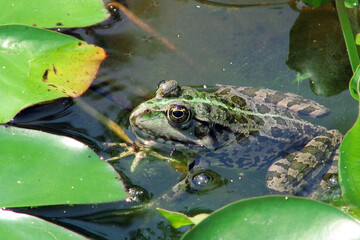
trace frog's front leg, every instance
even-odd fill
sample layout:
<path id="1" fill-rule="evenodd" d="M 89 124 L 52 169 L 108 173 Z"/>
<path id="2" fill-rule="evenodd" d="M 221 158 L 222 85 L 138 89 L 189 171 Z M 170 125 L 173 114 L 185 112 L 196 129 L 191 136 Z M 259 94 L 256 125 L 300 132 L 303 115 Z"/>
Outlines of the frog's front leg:
<path id="1" fill-rule="evenodd" d="M 336 151 L 339 146 L 342 139 L 342 134 L 336 130 L 330 130 L 316 137 L 309 142 L 301 151 L 295 152 L 275 162 L 269 167 L 266 178 L 267 187 L 273 192 L 287 194 L 298 194 L 306 184 L 311 181 L 326 167 L 332 165 L 327 163 L 333 158 Z"/>

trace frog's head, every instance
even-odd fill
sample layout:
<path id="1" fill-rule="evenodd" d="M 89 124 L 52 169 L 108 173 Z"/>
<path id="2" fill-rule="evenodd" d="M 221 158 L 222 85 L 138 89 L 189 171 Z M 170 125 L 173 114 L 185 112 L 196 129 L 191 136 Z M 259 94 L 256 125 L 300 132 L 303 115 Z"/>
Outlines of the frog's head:
<path id="1" fill-rule="evenodd" d="M 224 104 L 217 101 L 213 94 L 201 91 L 188 87 L 180 87 L 175 80 L 168 80 L 160 83 L 154 98 L 142 103 L 131 113 L 130 120 L 132 128 L 143 143 L 157 147 L 163 147 L 180 149 L 213 150 L 234 141 L 237 137 L 226 123 L 227 114 L 231 114 L 228 109 L 223 107 Z"/>

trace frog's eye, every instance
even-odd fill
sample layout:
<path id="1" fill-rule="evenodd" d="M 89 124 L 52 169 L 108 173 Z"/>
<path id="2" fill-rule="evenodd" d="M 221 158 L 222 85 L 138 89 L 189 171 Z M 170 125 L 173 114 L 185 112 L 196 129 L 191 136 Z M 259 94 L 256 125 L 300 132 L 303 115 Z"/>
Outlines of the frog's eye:
<path id="1" fill-rule="evenodd" d="M 190 118 L 190 112 L 188 108 L 182 105 L 179 105 L 175 104 L 170 106 L 168 111 L 167 112 L 167 117 L 170 122 L 174 124 L 182 124 L 187 122 Z"/>

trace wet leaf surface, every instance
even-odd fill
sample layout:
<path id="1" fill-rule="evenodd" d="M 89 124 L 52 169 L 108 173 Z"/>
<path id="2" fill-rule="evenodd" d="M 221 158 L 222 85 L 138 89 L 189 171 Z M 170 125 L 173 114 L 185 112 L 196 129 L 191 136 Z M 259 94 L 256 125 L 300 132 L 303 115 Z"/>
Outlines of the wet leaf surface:
<path id="1" fill-rule="evenodd" d="M 110 165 L 103 161 L 90 149 L 85 145 L 71 138 L 49 134 L 44 132 L 12 127 L 0 126 L 0 150 L 1 154 L 0 161 L 0 174 L 2 183 L 0 188 L 1 196 L 0 203 L 1 207 L 41 206 L 46 205 L 71 204 L 78 204 L 115 201 L 124 199 L 128 196 L 123 187 L 120 177 Z"/>
<path id="2" fill-rule="evenodd" d="M 0 213 L 0 233 L 2 239 L 37 239 L 35 240 L 56 239 L 83 240 L 88 238 L 83 237 L 80 235 L 64 228 L 35 217 L 26 214 L 16 213 L 11 211 L 1 210 Z"/>
<path id="3" fill-rule="evenodd" d="M 356 220 L 337 209 L 326 204 L 303 198 L 280 196 L 268 196 L 243 200 L 230 204 L 223 208 L 213 213 L 197 225 L 181 238 L 186 240 L 193 239 L 274 239 L 328 239 L 359 239 L 360 235 L 360 225 Z"/>
<path id="4" fill-rule="evenodd" d="M 103 49 L 66 35 L 46 30 L 31 27 L 16 25 L 11 25 L 7 26 L 0 26 L 0 37 L 1 41 L 0 48 L 0 96 L 3 102 L 0 114 L 0 122 L 6 122 L 10 120 L 22 109 L 40 102 L 52 100 L 57 98 L 70 96 L 75 97 L 81 95 L 90 85 L 94 78 L 101 63 L 105 57 L 105 53 Z"/>
<path id="5" fill-rule="evenodd" d="M 76 0 L 50 1 L 38 0 L 29 1 L 22 0 L 16 1 L 0 1 L 0 9 L 7 9 L 0 15 L 0 24 L 23 24 L 33 26 L 48 28 L 60 28 L 83 27 L 95 24 L 104 20 L 110 16 L 107 10 L 104 6 L 103 1 L 99 0 L 86 0 L 88 1 Z"/>

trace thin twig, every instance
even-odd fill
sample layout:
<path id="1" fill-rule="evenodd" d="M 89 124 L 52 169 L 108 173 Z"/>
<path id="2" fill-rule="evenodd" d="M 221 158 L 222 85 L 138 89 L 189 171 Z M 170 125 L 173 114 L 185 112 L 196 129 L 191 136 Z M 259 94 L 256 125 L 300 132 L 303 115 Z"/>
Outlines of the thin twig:
<path id="1" fill-rule="evenodd" d="M 171 50 L 175 50 L 175 46 L 166 39 L 161 36 L 153 29 L 147 24 L 141 20 L 135 15 L 127 8 L 123 5 L 120 3 L 114 2 L 110 2 L 109 4 L 108 2 L 108 7 L 113 7 L 117 8 L 125 14 L 127 18 L 128 18 L 137 25 L 149 34 L 153 36 L 158 40 L 164 44 L 167 48 Z"/>
<path id="2" fill-rule="evenodd" d="M 84 101 L 80 98 L 77 98 L 76 100 L 78 105 L 85 111 L 90 115 L 97 119 L 98 120 L 105 126 L 113 132 L 123 140 L 128 143 L 132 144 L 133 142 L 126 134 L 119 125 L 104 115 L 99 112 Z"/>
<path id="3" fill-rule="evenodd" d="M 140 19 L 127 8 L 123 5 L 121 3 L 115 2 L 111 2 L 106 5 L 109 7 L 116 8 L 120 10 L 125 16 L 142 29 L 146 32 L 152 36 L 164 45 L 170 50 L 173 51 L 191 65 L 193 65 L 193 60 L 188 56 L 184 53 L 180 51 L 168 40 L 160 35 L 157 31 L 152 28 L 147 24 Z"/>

